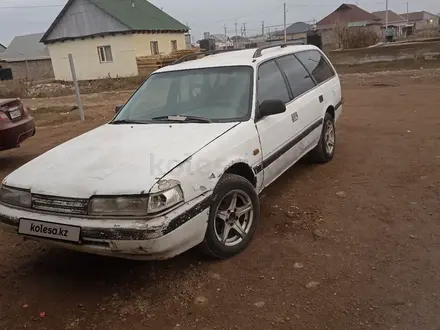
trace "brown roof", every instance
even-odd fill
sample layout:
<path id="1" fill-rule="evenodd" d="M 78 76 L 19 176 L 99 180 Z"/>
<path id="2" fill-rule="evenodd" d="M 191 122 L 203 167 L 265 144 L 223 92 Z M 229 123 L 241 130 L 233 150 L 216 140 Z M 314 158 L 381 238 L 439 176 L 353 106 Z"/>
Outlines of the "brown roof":
<path id="1" fill-rule="evenodd" d="M 388 10 L 388 21 L 391 22 L 403 22 L 407 19 L 399 15 L 391 10 Z M 386 11 L 376 11 L 378 12 L 373 12 L 372 14 L 378 17 L 384 22 L 386 21 Z"/>
<path id="2" fill-rule="evenodd" d="M 408 21 L 420 21 L 424 19 L 424 11 L 419 11 L 421 12 L 412 12 L 408 14 L 409 17 Z M 406 21 L 407 18 L 407 14 L 400 14 Z"/>
<path id="3" fill-rule="evenodd" d="M 380 18 L 377 17 L 355 5 L 351 4 L 342 4 L 340 7 L 317 23 L 317 27 L 318 26 L 332 25 L 339 22 L 348 23 L 367 21 L 368 22 L 379 22 Z"/>

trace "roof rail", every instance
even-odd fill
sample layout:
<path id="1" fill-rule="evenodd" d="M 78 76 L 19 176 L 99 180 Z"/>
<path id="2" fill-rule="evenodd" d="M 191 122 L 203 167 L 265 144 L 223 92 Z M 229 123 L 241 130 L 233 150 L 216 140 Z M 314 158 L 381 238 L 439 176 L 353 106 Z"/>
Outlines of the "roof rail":
<path id="1" fill-rule="evenodd" d="M 197 52 L 190 54 L 184 56 L 178 59 L 170 65 L 172 65 L 179 64 L 196 57 L 202 55 L 208 56 L 227 52 L 237 51 L 244 50 L 242 49 L 226 49 L 224 50 L 217 50 L 205 51 Z"/>
<path id="2" fill-rule="evenodd" d="M 275 43 L 268 45 L 260 47 L 256 50 L 253 56 L 253 58 L 257 58 L 262 56 L 262 51 L 268 49 L 278 47 L 284 48 L 288 46 L 295 45 L 302 45 L 306 44 L 302 41 L 290 41 L 292 42 L 280 43 Z"/>

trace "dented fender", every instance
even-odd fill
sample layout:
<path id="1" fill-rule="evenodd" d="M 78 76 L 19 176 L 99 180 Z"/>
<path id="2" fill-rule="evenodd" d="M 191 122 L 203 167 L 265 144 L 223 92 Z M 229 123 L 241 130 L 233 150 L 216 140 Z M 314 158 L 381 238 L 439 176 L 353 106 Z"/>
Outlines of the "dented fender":
<path id="1" fill-rule="evenodd" d="M 239 123 L 235 128 L 228 131 L 181 163 L 159 180 L 159 182 L 164 180 L 173 183 L 179 183 L 184 193 L 185 200 L 190 200 L 197 197 L 206 192 L 214 190 L 220 179 L 229 168 L 234 165 L 240 163 L 247 164 L 254 173 L 257 180 L 257 187 L 262 186 L 263 172 L 257 174 L 252 170 L 255 166 L 262 163 L 262 155 L 259 137 L 254 123 L 251 119 L 250 121 Z M 156 191 L 157 187 L 154 187 L 152 192 Z"/>

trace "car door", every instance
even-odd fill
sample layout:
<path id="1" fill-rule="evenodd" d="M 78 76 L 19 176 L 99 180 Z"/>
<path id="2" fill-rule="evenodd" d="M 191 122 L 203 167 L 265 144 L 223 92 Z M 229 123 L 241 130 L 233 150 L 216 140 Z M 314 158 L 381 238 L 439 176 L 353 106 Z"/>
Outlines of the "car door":
<path id="1" fill-rule="evenodd" d="M 321 90 L 316 86 L 316 82 L 300 61 L 293 55 L 287 55 L 276 60 L 286 77 L 294 99 L 289 105 L 297 122 L 298 131 L 294 139 L 295 157 L 294 162 L 295 162 L 318 143 L 320 137 L 323 118 L 323 96 Z"/>
<path id="2" fill-rule="evenodd" d="M 301 151 L 300 144 L 303 143 L 301 136 L 305 129 L 304 125 L 308 122 L 308 117 L 300 114 L 303 113 L 302 108 L 308 106 L 310 100 L 301 98 L 295 99 L 287 77 L 283 70 L 281 70 L 281 66 L 295 66 L 294 71 L 298 71 L 303 78 L 308 75 L 303 66 L 291 55 L 285 57 L 289 61 L 288 65 L 284 57 L 266 62 L 258 67 L 257 99 L 259 105 L 265 100 L 276 99 L 283 100 L 286 104 L 286 112 L 258 119 L 258 113 L 256 125 L 260 138 L 263 156 L 263 163 L 260 169 L 264 170 L 264 178 L 263 183 L 265 187 L 272 182 L 294 163 L 298 160 L 301 155 Z M 309 77 L 309 80 L 303 83 L 302 90 L 307 90 L 316 86 Z"/>
<path id="3" fill-rule="evenodd" d="M 340 82 L 334 70 L 328 62 L 325 56 L 318 50 L 310 50 L 297 53 L 295 55 L 314 79 L 319 89 L 322 96 L 322 104 L 317 113 L 316 117 L 322 116 L 330 105 L 336 108 L 341 100 L 341 95 Z"/>

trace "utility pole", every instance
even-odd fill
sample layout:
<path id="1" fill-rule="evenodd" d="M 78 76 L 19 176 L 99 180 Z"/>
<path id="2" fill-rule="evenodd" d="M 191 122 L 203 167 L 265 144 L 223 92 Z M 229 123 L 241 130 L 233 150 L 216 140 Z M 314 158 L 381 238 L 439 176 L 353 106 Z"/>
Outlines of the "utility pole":
<path id="1" fill-rule="evenodd" d="M 286 3 L 284 3 L 284 42 L 287 43 L 287 23 L 286 25 L 287 19 L 287 12 Z"/>
<path id="2" fill-rule="evenodd" d="M 80 92 L 76 74 L 73 58 L 72 54 L 68 53 L 68 58 L 71 70 L 72 78 L 75 90 L 76 98 L 77 103 L 79 111 L 81 121 L 84 121 L 84 111 L 80 95 Z"/>
<path id="3" fill-rule="evenodd" d="M 26 68 L 26 82 L 29 78 L 29 69 L 28 60 L 26 56 L 25 60 Z"/>
<path id="4" fill-rule="evenodd" d="M 238 24 L 236 20 L 235 23 L 235 37 L 234 48 L 238 48 L 235 46 L 237 46 L 238 36 Z"/>
<path id="5" fill-rule="evenodd" d="M 225 41 L 226 39 L 227 41 L 227 27 L 225 23 L 224 28 Z"/>
<path id="6" fill-rule="evenodd" d="M 409 2 L 406 3 L 407 7 L 407 24 L 409 24 Z"/>
<path id="7" fill-rule="evenodd" d="M 265 28 L 265 23 L 266 22 L 262 21 L 262 34 L 263 38 L 265 34 L 264 32 Z"/>
<path id="8" fill-rule="evenodd" d="M 388 29 L 388 0 L 386 0 L 386 18 L 385 33 Z"/>
<path id="9" fill-rule="evenodd" d="M 246 38 L 246 24 L 248 23 L 243 23 L 243 32 L 242 36 Z"/>

